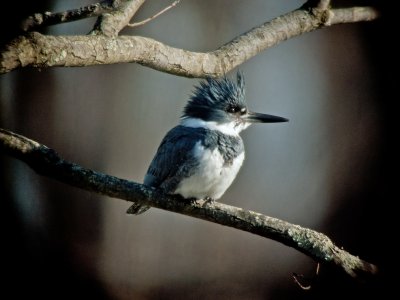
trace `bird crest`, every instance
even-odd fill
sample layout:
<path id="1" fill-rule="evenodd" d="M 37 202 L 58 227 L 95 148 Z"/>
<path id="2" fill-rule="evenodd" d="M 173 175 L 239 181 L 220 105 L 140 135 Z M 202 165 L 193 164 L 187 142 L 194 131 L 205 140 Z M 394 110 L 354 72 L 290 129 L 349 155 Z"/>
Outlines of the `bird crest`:
<path id="1" fill-rule="evenodd" d="M 206 121 L 211 120 L 211 118 L 216 119 L 216 113 L 220 112 L 222 119 L 222 112 L 227 112 L 232 107 L 246 107 L 245 96 L 245 84 L 243 74 L 238 72 L 235 81 L 225 76 L 221 78 L 207 78 L 199 83 L 195 88 L 183 112 L 183 118 L 187 117 L 198 118 L 202 119 Z"/>

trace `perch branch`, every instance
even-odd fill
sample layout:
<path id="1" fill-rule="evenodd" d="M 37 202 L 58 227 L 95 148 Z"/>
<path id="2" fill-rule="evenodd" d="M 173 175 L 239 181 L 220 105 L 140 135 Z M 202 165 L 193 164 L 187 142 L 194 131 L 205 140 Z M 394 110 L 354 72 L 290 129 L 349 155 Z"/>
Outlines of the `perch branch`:
<path id="1" fill-rule="evenodd" d="M 255 212 L 246 210 L 216 202 L 211 203 L 207 202 L 190 204 L 178 199 L 173 196 L 164 194 L 159 190 L 140 184 L 90 170 L 62 159 L 54 150 L 22 136 L 0 128 L 0 151 L 12 156 L 26 163 L 38 173 L 82 189 L 116 198 L 135 202 L 186 215 L 231 227 L 269 238 L 294 248 L 321 263 L 330 264 L 335 264 L 353 277 L 377 273 L 377 267 L 357 257 L 338 247 L 324 234 Z"/>
<path id="2" fill-rule="evenodd" d="M 147 23 L 156 18 L 170 9 L 177 5 L 180 1 L 181 0 L 176 0 L 170 5 L 165 8 L 156 14 L 151 17 L 148 18 L 142 21 L 133 23 L 128 23 L 128 25 L 126 26 L 132 27 L 136 27 L 141 26 Z"/>
<path id="3" fill-rule="evenodd" d="M 131 14 L 121 16 L 114 12 L 118 16 L 117 21 L 110 17 L 110 22 L 112 20 L 119 24 L 117 28 L 112 26 L 104 20 L 101 23 L 102 33 L 109 32 L 109 35 L 101 34 L 86 36 L 46 36 L 35 32 L 17 38 L 7 45 L 0 54 L 0 74 L 8 72 L 18 68 L 28 66 L 40 68 L 59 66 L 87 66 L 91 65 L 133 62 L 161 71 L 185 77 L 214 77 L 223 75 L 262 51 L 290 38 L 308 32 L 334 24 L 375 20 L 379 15 L 378 11 L 371 7 L 357 7 L 329 10 L 329 22 L 326 22 L 326 13 L 313 13 L 313 10 L 302 8 L 276 18 L 241 35 L 225 45 L 214 51 L 204 53 L 188 51 L 171 47 L 152 39 L 138 36 L 118 36 L 114 34 L 129 22 L 128 17 L 132 14 L 134 2 L 136 10 L 144 0 L 130 2 Z M 112 32 L 106 28 L 114 28 Z"/>

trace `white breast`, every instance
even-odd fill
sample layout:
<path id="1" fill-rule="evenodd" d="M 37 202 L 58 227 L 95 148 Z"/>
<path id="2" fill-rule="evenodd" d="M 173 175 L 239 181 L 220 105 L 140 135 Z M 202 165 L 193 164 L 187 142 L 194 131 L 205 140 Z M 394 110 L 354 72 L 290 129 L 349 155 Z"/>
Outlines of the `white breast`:
<path id="1" fill-rule="evenodd" d="M 219 199 L 231 184 L 235 178 L 244 160 L 244 151 L 237 157 L 233 161 L 231 164 L 224 164 L 224 160 L 217 148 L 212 151 L 203 147 L 200 142 L 198 142 L 193 150 L 195 156 L 200 162 L 199 166 L 194 175 L 181 181 L 174 193 L 182 195 L 185 198 L 205 199 L 207 197 L 214 199 Z"/>

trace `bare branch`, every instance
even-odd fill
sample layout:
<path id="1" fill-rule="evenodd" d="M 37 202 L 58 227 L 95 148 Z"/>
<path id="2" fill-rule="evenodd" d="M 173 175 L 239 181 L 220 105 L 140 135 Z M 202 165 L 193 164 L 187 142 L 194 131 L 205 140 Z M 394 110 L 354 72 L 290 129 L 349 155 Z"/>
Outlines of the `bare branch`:
<path id="1" fill-rule="evenodd" d="M 2 52 L 0 58 L 0 74 L 8 72 L 17 68 L 29 66 L 41 68 L 59 66 L 87 66 L 91 65 L 133 62 L 161 71 L 185 77 L 205 77 L 210 76 L 217 77 L 227 73 L 234 68 L 248 60 L 262 51 L 290 38 L 308 32 L 334 24 L 375 20 L 379 15 L 378 11 L 371 7 L 355 7 L 354 8 L 332 9 L 330 21 L 328 25 L 320 14 L 316 15 L 306 9 L 299 9 L 284 15 L 251 30 L 243 34 L 215 51 L 203 53 L 174 48 L 149 38 L 134 36 L 111 37 L 103 35 L 81 36 L 45 36 L 38 33 L 34 33 L 16 38 Z M 128 16 L 117 16 L 120 29 L 129 22 Z M 106 30 L 108 22 L 101 22 L 102 30 Z M 134 1 L 137 8 L 143 1 Z M 118 31 L 109 24 L 114 33 Z M 131 3 L 131 14 L 134 9 Z"/>
<path id="2" fill-rule="evenodd" d="M 23 21 L 20 28 L 24 31 L 31 31 L 36 28 L 43 26 L 47 26 L 69 22 L 91 17 L 99 16 L 100 17 L 91 33 L 94 34 L 104 34 L 108 36 L 116 36 L 129 22 L 129 21 L 145 1 L 146 0 L 106 0 L 76 9 L 63 12 L 52 13 L 52 12 L 37 13 Z"/>
<path id="3" fill-rule="evenodd" d="M 97 21 L 95 27 L 90 34 L 96 35 L 101 34 L 111 37 L 117 36 L 121 30 L 127 26 L 134 15 L 141 6 L 146 0 L 120 0 L 120 5 L 117 9 L 110 13 L 102 15 Z"/>
<path id="4" fill-rule="evenodd" d="M 324 234 L 255 212 L 246 210 L 216 202 L 211 203 L 207 201 L 200 203 L 189 204 L 175 196 L 167 195 L 156 189 L 144 186 L 144 185 L 93 171 L 62 159 L 54 150 L 29 139 L 6 130 L 0 128 L 0 151 L 10 155 L 25 162 L 39 174 L 55 179 L 67 184 L 93 192 L 129 201 L 134 201 L 143 204 L 186 215 L 231 227 L 269 238 L 294 248 L 321 263 L 335 264 L 341 268 L 348 274 L 354 277 L 361 275 L 370 275 L 377 273 L 377 267 L 357 257 L 338 247 Z"/>
<path id="5" fill-rule="evenodd" d="M 32 16 L 30 16 L 22 22 L 21 27 L 22 31 L 31 31 L 39 27 L 47 26 L 80 20 L 83 19 L 102 15 L 102 14 L 110 12 L 116 9 L 115 1 L 107 0 L 92 4 L 77 9 L 69 10 L 64 12 L 60 12 L 52 13 L 53 12 L 36 13 Z"/>
<path id="6" fill-rule="evenodd" d="M 151 17 L 148 18 L 142 21 L 134 23 L 128 23 L 128 25 L 126 26 L 132 27 L 136 27 L 141 26 L 156 18 L 170 9 L 177 5 L 180 1 L 181 0 L 176 0 L 170 5 L 165 8 L 156 14 Z"/>

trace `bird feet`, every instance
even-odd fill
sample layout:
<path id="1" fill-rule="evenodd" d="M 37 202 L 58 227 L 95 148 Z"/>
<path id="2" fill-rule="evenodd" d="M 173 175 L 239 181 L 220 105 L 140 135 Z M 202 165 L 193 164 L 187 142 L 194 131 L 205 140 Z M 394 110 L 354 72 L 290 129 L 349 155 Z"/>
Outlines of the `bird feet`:
<path id="1" fill-rule="evenodd" d="M 205 206 L 214 204 L 216 202 L 215 199 L 214 199 L 210 197 L 206 197 L 204 200 L 203 207 Z"/>
<path id="2" fill-rule="evenodd" d="M 210 197 L 206 197 L 203 199 L 197 199 L 193 197 L 191 198 L 185 198 L 178 194 L 175 194 L 177 195 L 173 195 L 178 198 L 177 199 L 181 201 L 192 205 L 196 204 L 200 204 L 199 201 L 203 201 L 202 205 L 203 207 L 205 206 L 214 204 L 215 201 L 216 200 Z"/>
<path id="3" fill-rule="evenodd" d="M 209 203 L 212 203 L 216 201 L 212 198 L 210 197 L 209 197 L 205 197 L 204 200 L 205 201 Z"/>
<path id="4" fill-rule="evenodd" d="M 179 201 L 190 204 L 197 204 L 198 199 L 191 197 L 193 198 L 185 198 L 182 196 L 178 194 L 177 194 L 175 195 L 174 195 Z"/>

